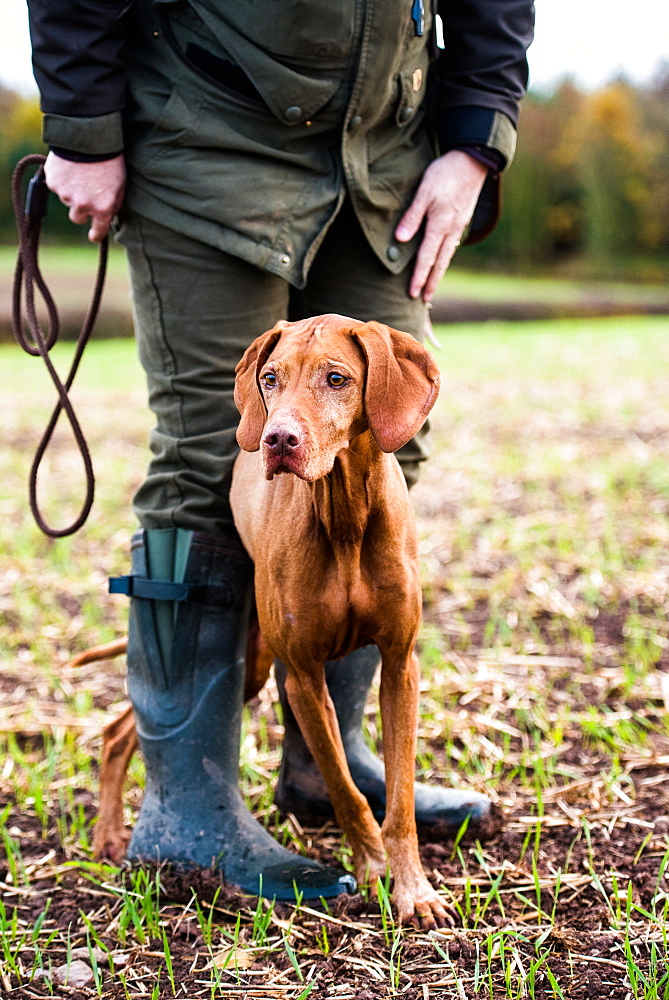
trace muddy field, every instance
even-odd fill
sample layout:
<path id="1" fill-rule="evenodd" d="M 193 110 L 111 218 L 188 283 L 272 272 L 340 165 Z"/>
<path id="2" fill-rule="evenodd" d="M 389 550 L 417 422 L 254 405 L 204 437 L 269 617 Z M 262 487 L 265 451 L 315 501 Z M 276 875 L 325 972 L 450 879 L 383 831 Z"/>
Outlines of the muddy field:
<path id="1" fill-rule="evenodd" d="M 669 843 L 669 520 L 667 375 L 669 355 L 666 320 L 441 331 L 445 385 L 435 417 L 435 455 L 414 495 L 420 528 L 425 604 L 420 654 L 423 673 L 418 771 L 421 778 L 446 785 L 465 784 L 490 795 L 505 816 L 502 830 L 482 844 L 469 834 L 445 844 L 421 837 L 424 867 L 457 914 L 454 928 L 429 934 L 397 928 L 388 904 L 363 892 L 320 907 L 244 899 L 209 873 L 194 877 L 119 869 L 94 861 L 90 850 L 101 726 L 125 704 L 121 662 L 68 669 L 73 653 L 124 633 L 123 601 L 104 594 L 104 576 L 126 569 L 128 499 L 141 474 L 146 427 L 141 384 L 128 345 L 95 345 L 78 400 L 97 458 L 100 486 L 93 521 L 72 543 L 47 544 L 28 523 L 22 490 L 39 405 L 19 406 L 15 356 L 6 357 L 3 414 L 9 442 L 2 450 L 3 508 L 0 607 L 4 620 L 0 705 L 5 754 L 0 765 L 0 817 L 5 859 L 0 861 L 0 987 L 8 997 L 108 997 L 387 998 L 669 998 L 667 931 Z M 313 857 L 346 864 L 347 848 L 331 823 L 314 829 L 276 813 L 270 796 L 282 740 L 270 685 L 246 712 L 242 752 L 241 784 L 253 811 L 279 838 Z M 64 439 L 50 469 L 51 488 L 76 497 L 76 466 Z M 134 760 L 126 792 L 127 820 L 132 823 L 141 797 L 142 767 Z M 366 712 L 366 737 L 383 747 L 375 696 Z M 127 420 L 109 420 L 122 406 Z"/>

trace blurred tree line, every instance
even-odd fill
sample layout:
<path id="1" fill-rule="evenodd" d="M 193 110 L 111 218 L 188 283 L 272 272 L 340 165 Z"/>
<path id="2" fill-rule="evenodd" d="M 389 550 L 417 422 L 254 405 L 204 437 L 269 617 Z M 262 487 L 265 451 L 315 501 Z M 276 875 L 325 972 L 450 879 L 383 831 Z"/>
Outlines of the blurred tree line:
<path id="1" fill-rule="evenodd" d="M 459 264 L 514 271 L 555 270 L 570 274 L 666 280 L 669 257 L 669 64 L 650 85 L 639 87 L 621 78 L 593 92 L 584 92 L 567 80 L 548 93 L 530 93 L 523 104 L 518 148 L 514 165 L 505 178 L 503 215 L 496 231 L 484 244 L 461 251 Z M 14 164 L 24 153 L 41 150 L 38 103 L 0 86 L 0 242 L 13 243 L 14 233 L 9 180 Z M 49 236 L 71 242 L 85 239 L 85 233 L 67 221 L 66 212 L 53 207 L 48 225 Z"/>
<path id="2" fill-rule="evenodd" d="M 496 231 L 483 244 L 466 250 L 468 264 L 476 261 L 497 269 L 530 271 L 538 268 L 561 272 L 566 275 L 667 280 L 669 260 L 669 63 L 648 86 L 638 87 L 621 78 L 593 92 L 584 92 L 567 80 L 549 94 L 529 93 L 522 106 L 517 155 L 504 183 L 502 216 Z"/>

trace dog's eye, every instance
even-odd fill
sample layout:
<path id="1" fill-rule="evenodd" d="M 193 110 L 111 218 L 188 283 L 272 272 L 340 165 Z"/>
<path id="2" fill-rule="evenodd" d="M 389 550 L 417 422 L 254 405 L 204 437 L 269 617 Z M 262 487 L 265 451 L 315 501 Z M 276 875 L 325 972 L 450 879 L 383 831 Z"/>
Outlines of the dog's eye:
<path id="1" fill-rule="evenodd" d="M 335 372 L 330 372 L 327 378 L 328 383 L 332 386 L 337 388 L 342 386 L 347 381 L 346 377 L 339 373 Z"/>
<path id="2" fill-rule="evenodd" d="M 277 381 L 276 374 L 269 372 L 264 374 L 261 378 L 261 380 L 267 388 L 271 388 L 275 386 Z"/>

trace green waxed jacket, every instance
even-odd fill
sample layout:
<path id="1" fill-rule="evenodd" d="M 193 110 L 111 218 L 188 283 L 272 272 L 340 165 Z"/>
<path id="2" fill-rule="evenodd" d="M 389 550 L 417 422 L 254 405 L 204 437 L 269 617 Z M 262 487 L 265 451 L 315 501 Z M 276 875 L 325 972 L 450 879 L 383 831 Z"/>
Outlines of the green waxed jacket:
<path id="1" fill-rule="evenodd" d="M 531 0 L 454 0 L 438 5 L 444 21 L 444 49 L 431 49 L 433 12 L 428 2 L 419 27 L 413 0 L 136 0 L 120 21 L 117 9 L 114 32 L 122 22 L 126 44 L 114 52 L 116 73 L 124 73 L 123 99 L 103 77 L 91 80 L 88 106 L 73 82 L 59 93 L 48 82 L 49 41 L 57 30 L 54 0 L 30 0 L 35 66 L 45 114 L 44 139 L 55 149 L 94 155 L 117 153 L 123 143 L 129 168 L 127 203 L 137 212 L 303 285 L 311 262 L 348 189 L 365 234 L 381 263 L 398 274 L 415 251 L 415 243 L 395 244 L 392 234 L 424 171 L 439 150 L 461 145 L 487 147 L 508 163 L 513 154 L 518 103 L 526 85 L 525 51 L 530 38 L 533 12 Z M 490 207 L 482 205 L 483 226 Z"/>

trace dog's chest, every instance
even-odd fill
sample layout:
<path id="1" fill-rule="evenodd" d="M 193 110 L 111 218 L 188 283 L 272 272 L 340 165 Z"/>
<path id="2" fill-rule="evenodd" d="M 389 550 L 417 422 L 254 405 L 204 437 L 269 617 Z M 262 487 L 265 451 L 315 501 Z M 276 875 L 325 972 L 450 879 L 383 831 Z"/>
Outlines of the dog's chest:
<path id="1" fill-rule="evenodd" d="M 363 646 L 396 636 L 420 611 L 420 591 L 411 575 L 397 574 L 392 578 L 368 574 L 358 563 L 353 569 L 346 559 L 340 560 L 331 554 L 331 560 L 304 553 L 299 565 L 280 563 L 274 573 L 270 567 L 256 565 L 256 598 L 261 629 L 274 652 L 285 657 L 291 650 L 294 655 L 308 653 L 314 660 L 335 659 Z"/>

